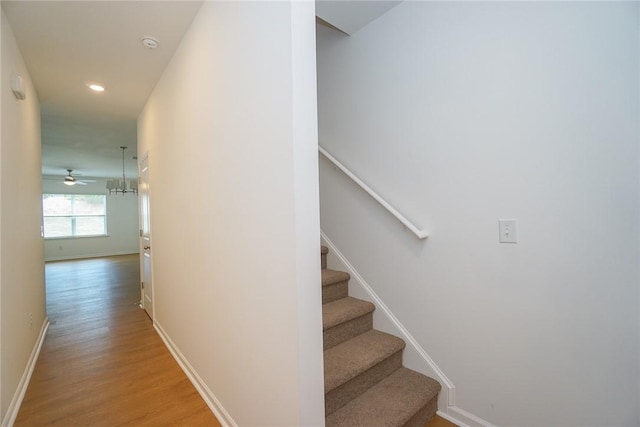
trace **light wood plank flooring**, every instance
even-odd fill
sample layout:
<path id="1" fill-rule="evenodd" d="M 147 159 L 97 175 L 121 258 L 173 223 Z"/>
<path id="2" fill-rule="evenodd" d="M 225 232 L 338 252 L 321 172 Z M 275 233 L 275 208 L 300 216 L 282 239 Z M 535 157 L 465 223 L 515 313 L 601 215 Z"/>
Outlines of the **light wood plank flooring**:
<path id="1" fill-rule="evenodd" d="M 456 424 L 454 424 L 436 415 L 436 416 L 429 421 L 425 427 L 456 427 Z"/>
<path id="2" fill-rule="evenodd" d="M 48 315 L 51 323 L 29 386 L 14 426 L 45 426 L 54 424 L 68 426 L 221 426 L 170 354 L 157 334 L 145 312 L 139 308 L 139 271 L 138 256 L 132 255 L 115 257 L 47 263 L 46 270 Z M 455 425 L 436 416 L 426 427 L 451 427 Z"/>
<path id="3" fill-rule="evenodd" d="M 139 308 L 139 266 L 137 255 L 48 263 L 46 269 L 48 315 L 51 323 L 29 386 L 14 426 L 44 426 L 54 424 L 65 426 L 141 426 L 145 425 L 216 426 L 220 425 L 158 336 L 145 312 Z"/>

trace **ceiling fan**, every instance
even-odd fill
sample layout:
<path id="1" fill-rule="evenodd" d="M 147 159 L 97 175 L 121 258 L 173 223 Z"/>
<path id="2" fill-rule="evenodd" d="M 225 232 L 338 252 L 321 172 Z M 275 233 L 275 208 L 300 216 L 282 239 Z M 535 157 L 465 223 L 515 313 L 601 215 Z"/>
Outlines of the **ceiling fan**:
<path id="1" fill-rule="evenodd" d="M 76 177 L 72 175 L 72 169 L 67 169 L 68 173 L 68 175 L 64 177 L 64 184 L 71 186 L 77 184 L 82 185 L 86 185 L 91 182 L 97 182 L 94 180 L 78 180 Z"/>

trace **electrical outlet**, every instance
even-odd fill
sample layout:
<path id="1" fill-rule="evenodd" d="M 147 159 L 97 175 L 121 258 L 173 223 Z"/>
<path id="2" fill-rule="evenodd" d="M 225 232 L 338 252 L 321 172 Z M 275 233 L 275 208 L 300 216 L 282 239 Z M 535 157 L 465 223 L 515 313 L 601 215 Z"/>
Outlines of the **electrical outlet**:
<path id="1" fill-rule="evenodd" d="M 499 219 L 499 239 L 500 243 L 517 243 L 517 221 L 514 219 Z"/>

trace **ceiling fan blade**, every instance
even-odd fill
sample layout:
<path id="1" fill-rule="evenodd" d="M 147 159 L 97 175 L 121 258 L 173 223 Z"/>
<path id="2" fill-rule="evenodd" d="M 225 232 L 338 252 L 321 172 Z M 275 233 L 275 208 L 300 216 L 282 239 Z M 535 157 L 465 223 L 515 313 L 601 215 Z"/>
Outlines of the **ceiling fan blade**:
<path id="1" fill-rule="evenodd" d="M 87 185 L 87 183 L 85 182 L 76 180 L 75 183 L 81 185 Z"/>
<path id="2" fill-rule="evenodd" d="M 90 183 L 94 183 L 97 181 L 95 180 L 84 179 L 83 180 L 75 181 L 77 182 Z"/>

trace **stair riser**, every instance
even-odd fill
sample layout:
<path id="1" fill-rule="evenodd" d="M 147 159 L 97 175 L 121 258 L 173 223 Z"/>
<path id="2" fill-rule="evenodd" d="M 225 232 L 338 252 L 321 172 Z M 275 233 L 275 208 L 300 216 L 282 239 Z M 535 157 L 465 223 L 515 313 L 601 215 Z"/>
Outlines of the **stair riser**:
<path id="1" fill-rule="evenodd" d="M 323 306 L 323 325 L 329 329 L 323 330 L 323 339 L 325 370 L 325 404 L 326 427 L 402 426 L 407 427 L 423 427 L 434 415 L 437 410 L 437 396 L 441 386 L 436 381 L 402 366 L 402 349 L 405 343 L 400 339 L 373 329 L 372 311 L 375 307 L 367 302 L 348 297 L 349 273 L 328 269 L 327 262 L 328 247 L 321 245 L 322 289 L 322 303 L 327 305 Z M 367 369 L 374 362 L 383 360 Z M 346 380 L 359 372 L 356 377 Z"/>
<path id="2" fill-rule="evenodd" d="M 402 351 L 398 351 L 386 359 L 331 391 L 325 394 L 325 416 L 329 415 L 348 403 L 352 400 L 389 375 L 394 372 L 402 366 Z"/>
<path id="3" fill-rule="evenodd" d="M 373 328 L 372 314 L 369 313 L 365 315 L 340 324 L 324 331 L 323 334 L 323 349 L 326 350 L 346 341 Z"/>
<path id="4" fill-rule="evenodd" d="M 437 401 L 438 395 L 436 395 L 411 418 L 403 427 L 424 427 L 427 423 L 430 420 L 434 417 L 437 411 Z"/>
<path id="5" fill-rule="evenodd" d="M 327 260 L 328 248 L 325 246 L 321 246 L 321 265 L 323 269 L 326 269 L 327 267 Z"/>
<path id="6" fill-rule="evenodd" d="M 348 296 L 348 281 L 343 281 L 337 283 L 325 286 L 322 287 L 322 302 L 323 304 L 337 300 Z"/>

